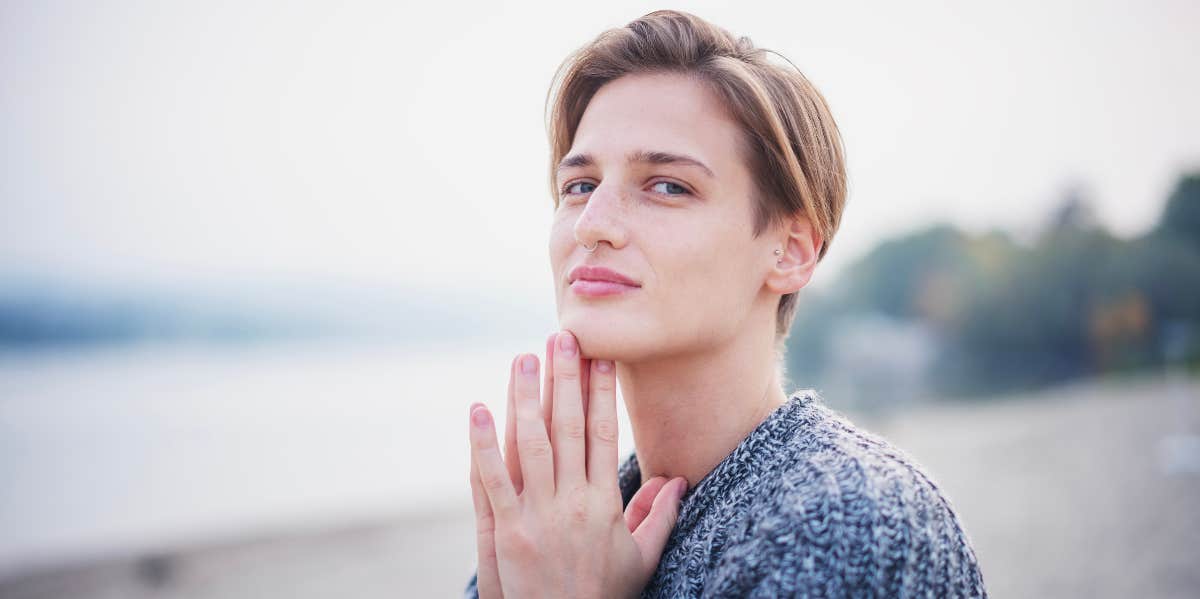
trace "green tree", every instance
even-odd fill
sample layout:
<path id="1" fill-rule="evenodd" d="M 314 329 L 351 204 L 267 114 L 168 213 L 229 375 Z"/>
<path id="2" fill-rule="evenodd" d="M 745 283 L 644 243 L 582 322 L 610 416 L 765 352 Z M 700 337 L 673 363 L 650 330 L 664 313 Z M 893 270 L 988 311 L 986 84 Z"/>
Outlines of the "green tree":
<path id="1" fill-rule="evenodd" d="M 1200 173 L 1191 173 L 1180 178 L 1167 201 L 1154 234 L 1158 237 L 1165 237 L 1185 240 L 1200 248 Z"/>

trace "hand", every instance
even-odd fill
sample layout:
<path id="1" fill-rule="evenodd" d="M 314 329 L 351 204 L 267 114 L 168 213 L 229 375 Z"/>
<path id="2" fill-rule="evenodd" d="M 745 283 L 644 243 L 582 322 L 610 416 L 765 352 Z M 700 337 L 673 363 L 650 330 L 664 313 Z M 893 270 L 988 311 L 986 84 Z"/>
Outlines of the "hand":
<path id="1" fill-rule="evenodd" d="M 510 372 L 508 432 L 504 459 L 500 454 L 491 414 L 483 404 L 472 404 L 470 434 L 472 454 L 471 481 L 476 510 L 479 557 L 478 586 L 480 597 L 562 597 L 637 596 L 654 572 L 676 519 L 679 500 L 686 488 L 686 480 L 657 477 L 642 485 L 622 515 L 622 498 L 617 482 L 617 419 L 613 362 L 605 360 L 581 360 L 574 335 L 564 332 L 548 340 L 545 405 L 538 407 L 538 357 L 528 353 L 517 357 Z"/>
<path id="2" fill-rule="evenodd" d="M 484 490 L 479 487 L 478 470 L 472 451 L 471 464 L 471 481 L 476 514 L 478 567 L 476 587 L 482 599 L 501 596 L 494 541 L 494 516 Z M 504 458 L 516 493 L 521 493 L 523 488 L 523 478 L 518 457 L 516 438 L 516 410 L 514 404 L 514 384 L 518 355 L 510 362 L 510 378 L 508 383 Z M 545 429 L 552 429 L 553 397 L 553 380 L 551 376 L 555 341 L 558 333 L 552 333 L 546 340 L 547 365 L 543 388 L 542 409 Z M 583 390 L 588 388 L 587 379 L 588 371 L 584 370 Z M 584 394 L 584 410 L 589 398 Z M 480 403 L 473 403 L 471 409 L 475 408 Z"/>

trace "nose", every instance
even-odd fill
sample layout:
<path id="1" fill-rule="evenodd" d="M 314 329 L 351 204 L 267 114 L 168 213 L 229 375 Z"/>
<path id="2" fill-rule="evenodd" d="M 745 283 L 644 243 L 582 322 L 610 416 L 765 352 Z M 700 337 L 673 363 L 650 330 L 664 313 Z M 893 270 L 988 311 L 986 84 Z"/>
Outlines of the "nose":
<path id="1" fill-rule="evenodd" d="M 597 247 L 600 242 L 607 241 L 613 249 L 619 249 L 627 243 L 628 232 L 624 223 L 627 223 L 628 207 L 624 194 L 616 185 L 602 182 L 590 193 L 585 207 L 578 217 L 574 227 L 575 238 L 587 248 Z"/>

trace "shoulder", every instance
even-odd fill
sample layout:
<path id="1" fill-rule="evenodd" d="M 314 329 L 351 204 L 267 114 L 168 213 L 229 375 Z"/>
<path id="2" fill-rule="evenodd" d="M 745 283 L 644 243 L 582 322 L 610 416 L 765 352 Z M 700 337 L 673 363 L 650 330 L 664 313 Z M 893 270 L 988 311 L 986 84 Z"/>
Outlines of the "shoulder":
<path id="1" fill-rule="evenodd" d="M 722 560 L 730 567 L 714 581 L 721 592 L 788 595 L 798 591 L 835 595 L 869 589 L 880 595 L 986 596 L 975 553 L 950 500 L 923 466 L 882 437 L 859 428 L 816 396 L 804 404 L 804 413 L 782 444 L 774 472 L 759 482 L 748 516 Z"/>

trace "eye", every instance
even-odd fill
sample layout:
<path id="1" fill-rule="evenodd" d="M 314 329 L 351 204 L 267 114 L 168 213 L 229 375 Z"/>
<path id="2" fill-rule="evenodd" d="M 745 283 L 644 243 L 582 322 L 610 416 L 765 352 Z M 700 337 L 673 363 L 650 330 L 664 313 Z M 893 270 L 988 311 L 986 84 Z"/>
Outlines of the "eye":
<path id="1" fill-rule="evenodd" d="M 652 184 L 652 189 L 667 195 L 686 195 L 690 193 L 687 188 L 677 183 L 670 181 L 660 181 Z"/>
<path id="2" fill-rule="evenodd" d="M 584 181 L 579 181 L 577 182 L 570 183 L 563 189 L 563 193 L 569 195 L 589 193 L 595 189 L 595 184 Z M 589 186 L 591 187 L 582 188 L 579 186 Z M 571 191 L 578 188 L 580 189 L 577 191 Z"/>

